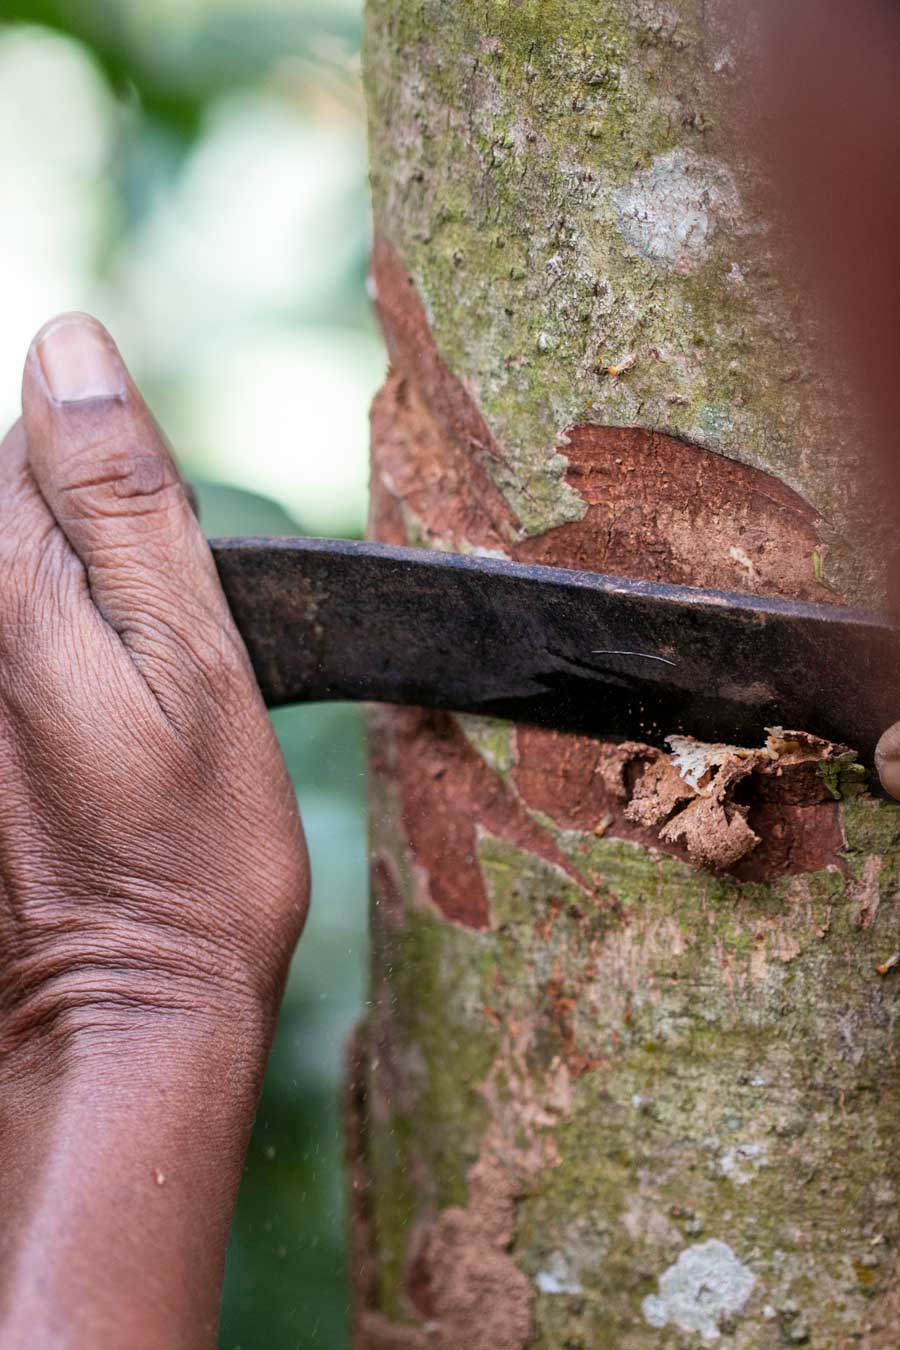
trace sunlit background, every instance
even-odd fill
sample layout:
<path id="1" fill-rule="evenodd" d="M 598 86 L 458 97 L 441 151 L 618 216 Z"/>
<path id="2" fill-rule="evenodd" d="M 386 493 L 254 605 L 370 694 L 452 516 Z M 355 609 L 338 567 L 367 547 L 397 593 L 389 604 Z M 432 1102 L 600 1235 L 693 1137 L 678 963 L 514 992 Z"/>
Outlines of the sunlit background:
<path id="1" fill-rule="evenodd" d="M 86 308 L 106 321 L 198 491 L 208 534 L 264 533 L 361 534 L 366 508 L 367 407 L 385 367 L 365 293 L 368 221 L 359 65 L 360 0 L 2 0 L 0 32 L 0 420 L 17 417 L 21 367 L 27 343 L 40 322 L 61 309 Z M 248 1162 L 230 1251 L 221 1350 L 340 1350 L 347 1345 L 345 1244 L 338 1089 L 342 1045 L 364 999 L 366 884 L 362 736 L 356 709 L 329 707 L 281 711 L 273 717 L 299 792 L 311 844 L 315 907 L 295 965 Z"/>

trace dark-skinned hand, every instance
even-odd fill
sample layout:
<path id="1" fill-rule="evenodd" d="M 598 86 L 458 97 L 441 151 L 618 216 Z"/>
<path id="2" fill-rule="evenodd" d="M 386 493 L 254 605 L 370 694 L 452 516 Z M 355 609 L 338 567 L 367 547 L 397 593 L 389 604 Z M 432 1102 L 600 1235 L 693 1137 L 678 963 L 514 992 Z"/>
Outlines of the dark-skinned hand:
<path id="1" fill-rule="evenodd" d="M 65 315 L 48 324 L 34 340 L 25 365 L 21 418 L 7 435 L 0 454 L 0 1300 L 0 1345 L 17 1347 L 184 1348 L 213 1345 L 226 1236 L 246 1144 L 289 961 L 304 922 L 309 892 L 307 856 L 292 786 L 190 500 L 169 451 L 105 329 L 85 315 Z"/>

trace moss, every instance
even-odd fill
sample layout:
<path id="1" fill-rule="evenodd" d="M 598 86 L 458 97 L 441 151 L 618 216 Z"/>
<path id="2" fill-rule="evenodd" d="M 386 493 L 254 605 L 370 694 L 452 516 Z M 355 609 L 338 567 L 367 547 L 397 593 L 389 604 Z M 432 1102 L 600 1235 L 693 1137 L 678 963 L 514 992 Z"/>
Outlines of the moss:
<path id="1" fill-rule="evenodd" d="M 761 1345 L 763 1305 L 801 1304 L 817 1343 L 833 1343 L 859 1325 L 862 1309 L 852 1261 L 863 1256 L 874 1232 L 895 1224 L 892 1187 L 886 1184 L 885 1162 L 899 1143 L 893 1090 L 883 1062 L 884 998 L 872 979 L 870 962 L 878 944 L 844 922 L 822 933 L 843 890 L 838 876 L 822 873 L 804 880 L 805 911 L 800 919 L 788 880 L 777 888 L 730 887 L 713 902 L 731 913 L 728 927 L 705 923 L 710 896 L 691 901 L 691 943 L 679 952 L 650 943 L 653 928 L 665 923 L 674 894 L 664 878 L 647 901 L 650 910 L 634 940 L 651 959 L 638 962 L 641 987 L 619 1029 L 619 1050 L 611 1070 L 579 1081 L 571 1117 L 554 1134 L 561 1164 L 544 1172 L 519 1211 L 517 1250 L 526 1269 L 536 1276 L 552 1252 L 561 1252 L 584 1292 L 577 1298 L 539 1297 L 535 1346 L 552 1348 L 577 1329 L 581 1346 L 670 1344 L 651 1328 L 635 1326 L 635 1309 L 698 1231 L 727 1242 L 752 1269 L 759 1289 L 736 1336 L 738 1345 Z M 787 916 L 799 952 L 788 960 L 770 954 L 766 972 L 758 961 L 760 924 Z M 851 1041 L 836 1065 L 830 1046 L 844 1035 Z M 617 990 L 606 984 L 607 1019 L 615 1016 Z M 823 1009 L 822 990 L 827 983 L 830 1005 Z M 873 1280 L 883 1287 L 885 1272 L 876 1270 Z M 835 957 L 843 972 L 834 980 Z"/>
<path id="2" fill-rule="evenodd" d="M 838 801 L 858 798 L 865 790 L 867 782 L 867 775 L 865 767 L 856 762 L 855 754 L 839 755 L 836 759 L 819 761 L 818 771 L 832 796 Z"/>
<path id="3" fill-rule="evenodd" d="M 846 840 L 846 853 L 853 867 L 861 860 L 870 855 L 890 858 L 896 852 L 900 838 L 900 804 L 876 799 L 866 795 L 852 795 L 842 800 L 841 812 Z"/>
<path id="4" fill-rule="evenodd" d="M 495 959 L 491 943 L 477 934 L 446 926 L 426 912 L 414 911 L 403 929 L 381 944 L 376 975 L 391 980 L 376 1020 L 385 1054 L 391 1046 L 400 1048 L 400 1060 L 385 1067 L 390 1095 L 384 1114 L 374 1113 L 370 1123 L 370 1164 L 378 1179 L 373 1216 L 384 1309 L 396 1317 L 402 1312 L 399 1291 L 410 1226 L 423 1204 L 422 1177 L 428 1177 L 427 1201 L 439 1208 L 466 1201 L 465 1172 L 476 1157 L 486 1112 L 479 1090 L 496 1053 L 498 1034 L 490 1015 L 489 994 Z"/>
<path id="5" fill-rule="evenodd" d="M 758 1290 L 741 1319 L 736 1345 L 753 1346 L 763 1331 L 762 1306 L 796 1303 L 823 1344 L 859 1322 L 862 1299 L 884 1284 L 880 1267 L 860 1282 L 856 1269 L 876 1232 L 900 1241 L 900 1226 L 883 1162 L 900 1147 L 900 1116 L 883 1053 L 889 997 L 872 969 L 880 952 L 900 939 L 900 917 L 884 905 L 869 932 L 856 927 L 851 894 L 836 868 L 771 886 L 731 885 L 617 840 L 593 840 L 591 870 L 606 877 L 593 902 L 560 869 L 487 834 L 478 849 L 495 923 L 488 936 L 462 932 L 414 909 L 390 953 L 393 1033 L 423 1066 L 413 1111 L 396 1110 L 379 1128 L 383 1142 L 376 1172 L 380 1236 L 392 1255 L 381 1263 L 385 1308 L 399 1315 L 399 1265 L 415 1219 L 435 1204 L 466 1203 L 464 1170 L 476 1157 L 485 1131 L 503 1124 L 512 1161 L 550 1130 L 556 1164 L 534 1171 L 517 1211 L 515 1258 L 534 1279 L 561 1258 L 580 1294 L 537 1294 L 535 1347 L 556 1348 L 571 1334 L 584 1346 L 670 1344 L 634 1317 L 657 1277 L 700 1232 L 728 1243 L 756 1276 Z M 571 1101 L 556 1120 L 540 1105 L 562 1063 L 569 1066 Z M 526 1100 L 509 1047 L 510 1027 L 525 1046 L 530 1079 Z M 897 835 L 884 869 L 896 878 Z M 493 1074 L 494 1095 L 480 1090 Z"/>
<path id="6" fill-rule="evenodd" d="M 400 251 L 423 297 L 440 351 L 452 370 L 469 385 L 505 453 L 491 471 L 528 535 L 580 517 L 585 506 L 564 479 L 566 460 L 557 450 L 564 427 L 583 421 L 657 427 L 773 471 L 808 497 L 830 523 L 810 569 L 852 599 L 876 599 L 882 582 L 863 499 L 872 473 L 857 461 L 859 440 L 846 422 L 849 399 L 822 368 L 820 335 L 775 274 L 748 191 L 738 221 L 711 234 L 701 265 L 687 275 L 639 256 L 623 237 L 614 193 L 677 147 L 719 175 L 721 158 L 737 154 L 715 131 L 728 84 L 713 72 L 705 50 L 701 0 L 681 0 L 663 7 L 622 0 L 488 3 L 484 0 L 369 0 L 365 56 L 375 221 Z M 633 352 L 635 365 L 619 378 L 609 377 L 608 367 Z M 733 164 L 740 183 L 752 176 L 752 166 Z M 698 181 L 698 211 L 706 210 Z"/>
<path id="7" fill-rule="evenodd" d="M 487 764 L 505 779 L 517 765 L 516 731 L 513 724 L 499 719 L 482 717 L 473 715 L 457 715 L 457 720 L 468 740 L 483 758 Z"/>

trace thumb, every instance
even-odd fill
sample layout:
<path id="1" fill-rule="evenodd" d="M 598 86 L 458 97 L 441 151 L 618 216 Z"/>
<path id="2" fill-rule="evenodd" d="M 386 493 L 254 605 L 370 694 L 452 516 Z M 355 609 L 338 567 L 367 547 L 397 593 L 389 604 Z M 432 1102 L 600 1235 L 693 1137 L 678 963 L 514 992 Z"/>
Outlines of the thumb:
<path id="1" fill-rule="evenodd" d="M 172 456 L 107 331 L 95 320 L 84 314 L 68 314 L 51 321 L 37 334 L 27 356 L 23 381 L 23 418 L 31 471 L 44 500 L 85 568 L 94 605 L 122 640 L 165 710 L 171 713 L 186 655 L 207 669 L 223 651 L 241 645 L 220 586 L 213 559 Z"/>

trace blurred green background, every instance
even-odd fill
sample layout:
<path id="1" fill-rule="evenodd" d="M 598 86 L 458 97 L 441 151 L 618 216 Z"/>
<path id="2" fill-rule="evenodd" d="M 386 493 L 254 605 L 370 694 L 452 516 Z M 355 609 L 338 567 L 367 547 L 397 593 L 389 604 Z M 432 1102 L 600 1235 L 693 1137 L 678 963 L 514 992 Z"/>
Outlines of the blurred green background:
<path id="1" fill-rule="evenodd" d="M 26 344 L 43 319 L 62 309 L 87 308 L 106 321 L 198 491 L 208 534 L 299 533 L 359 536 L 366 511 L 367 407 L 385 369 L 365 290 L 368 230 L 359 56 L 360 0 L 4 0 L 0 6 L 0 419 L 9 424 L 18 414 L 19 381 Z M 345 1224 L 338 1091 L 343 1043 L 364 999 L 366 958 L 366 859 L 362 733 L 357 709 L 330 706 L 279 711 L 273 718 L 297 787 L 310 841 L 314 879 L 313 912 L 294 967 L 248 1161 L 229 1258 L 220 1344 L 223 1350 L 340 1350 L 348 1344 Z"/>

